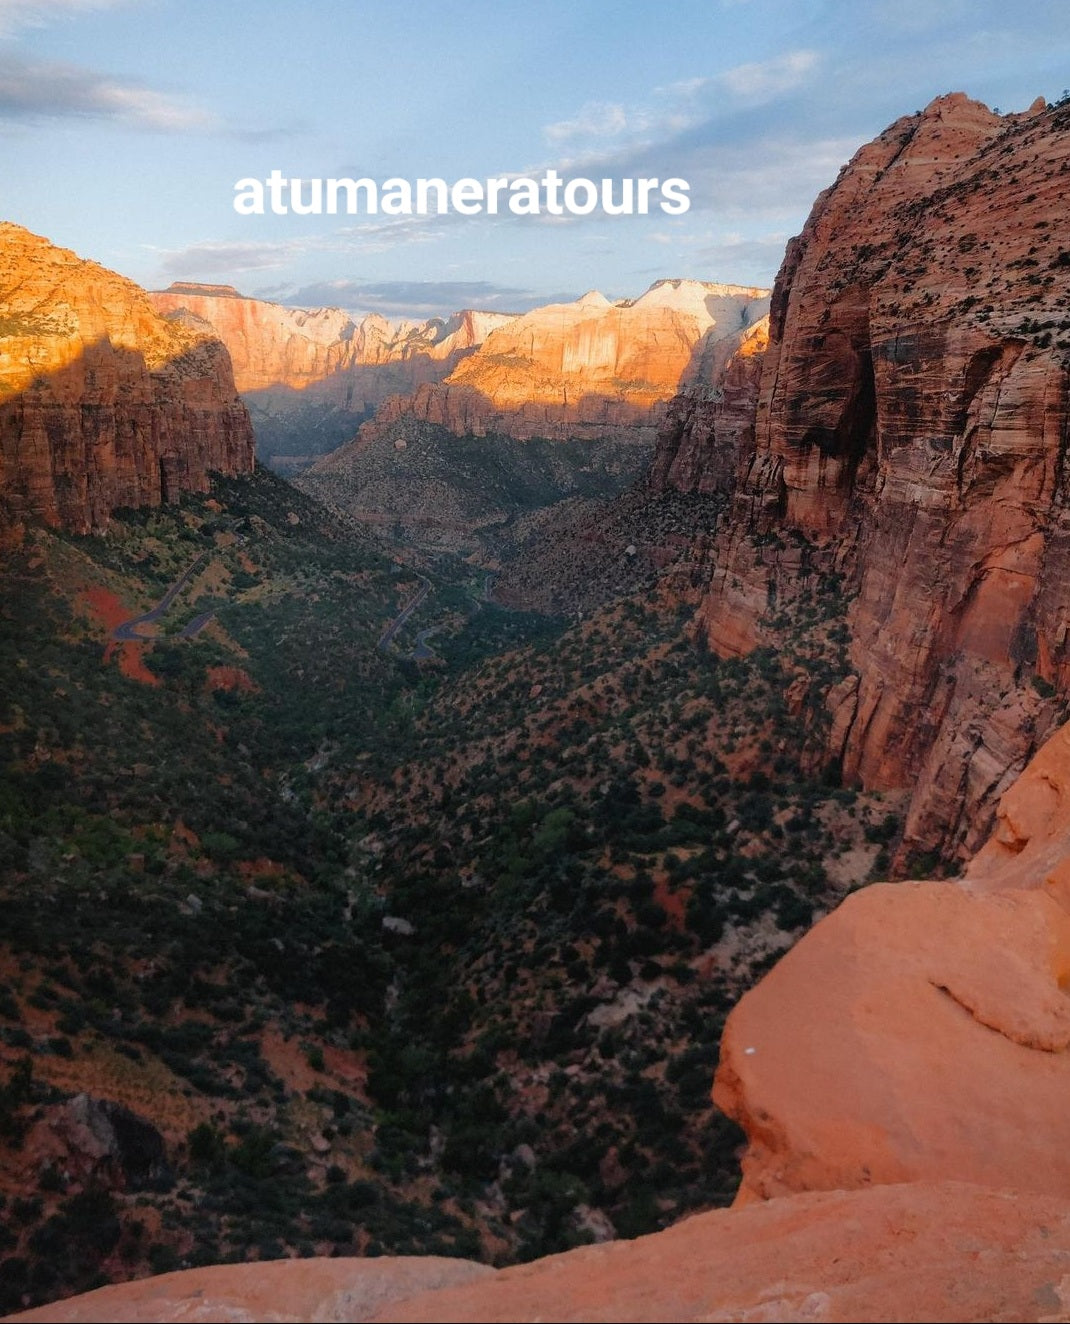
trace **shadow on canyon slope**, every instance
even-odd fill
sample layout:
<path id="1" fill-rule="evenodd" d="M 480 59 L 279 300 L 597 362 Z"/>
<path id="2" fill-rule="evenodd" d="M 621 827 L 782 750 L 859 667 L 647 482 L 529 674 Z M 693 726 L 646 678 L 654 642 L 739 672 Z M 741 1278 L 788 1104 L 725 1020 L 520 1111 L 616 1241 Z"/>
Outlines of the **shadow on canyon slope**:
<path id="1" fill-rule="evenodd" d="M 220 341 L 204 340 L 152 367 L 141 353 L 114 345 L 104 336 L 61 365 L 36 372 L 0 401 L 0 522 L 11 524 L 30 518 L 80 533 L 104 527 L 112 510 L 174 501 L 184 491 L 207 492 L 212 472 L 232 476 L 253 471 L 253 434 L 248 413 L 234 389 L 229 355 Z"/>

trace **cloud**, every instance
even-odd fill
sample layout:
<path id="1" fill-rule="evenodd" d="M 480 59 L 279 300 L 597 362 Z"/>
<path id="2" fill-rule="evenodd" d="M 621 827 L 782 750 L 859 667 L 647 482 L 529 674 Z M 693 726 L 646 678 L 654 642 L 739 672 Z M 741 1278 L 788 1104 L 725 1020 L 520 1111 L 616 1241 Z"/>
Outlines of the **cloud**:
<path id="1" fill-rule="evenodd" d="M 518 313 L 549 303 L 573 301 L 580 296 L 578 292 L 547 294 L 485 281 L 384 281 L 333 280 L 294 287 L 290 285 L 260 288 L 258 296 L 296 307 L 336 306 L 356 314 L 377 312 L 386 317 L 423 319 L 447 315 L 465 308 Z"/>
<path id="2" fill-rule="evenodd" d="M 794 91 L 803 86 L 818 67 L 820 60 L 818 52 L 810 49 L 801 49 L 765 61 L 741 64 L 711 79 L 711 84 L 740 103 L 753 104 L 766 102 Z"/>
<path id="3" fill-rule="evenodd" d="M 573 117 L 543 127 L 548 142 L 576 154 L 556 163 L 560 168 L 577 170 L 608 152 L 648 148 L 717 116 L 771 104 L 795 94 L 811 82 L 823 59 L 818 51 L 804 47 L 763 61 L 742 64 L 708 77 L 695 77 L 656 88 L 644 102 L 633 104 L 603 101 L 585 103 Z"/>
<path id="4" fill-rule="evenodd" d="M 0 0 L 0 37 L 9 35 L 20 28 L 42 26 L 56 18 L 61 18 L 92 10 L 112 7 L 127 0 Z"/>
<path id="5" fill-rule="evenodd" d="M 546 126 L 544 132 L 551 141 L 566 141 L 578 138 L 593 138 L 616 137 L 627 131 L 630 126 L 624 107 L 620 103 L 588 102 L 580 110 L 574 119 L 559 122 Z"/>
<path id="6" fill-rule="evenodd" d="M 160 272 L 166 280 L 182 279 L 195 280 L 252 271 L 280 270 L 310 254 L 327 253 L 355 256 L 385 252 L 402 245 L 435 241 L 442 233 L 432 225 L 438 217 L 398 217 L 361 226 L 345 227 L 323 234 L 312 234 L 275 240 L 205 240 L 176 250 L 158 250 Z"/>
<path id="7" fill-rule="evenodd" d="M 37 120 L 63 118 L 106 120 L 129 127 L 160 132 L 186 132 L 212 129 L 215 125 L 214 117 L 202 108 L 135 82 L 115 78 L 72 65 L 34 60 L 13 53 L 0 56 L 0 120 Z"/>

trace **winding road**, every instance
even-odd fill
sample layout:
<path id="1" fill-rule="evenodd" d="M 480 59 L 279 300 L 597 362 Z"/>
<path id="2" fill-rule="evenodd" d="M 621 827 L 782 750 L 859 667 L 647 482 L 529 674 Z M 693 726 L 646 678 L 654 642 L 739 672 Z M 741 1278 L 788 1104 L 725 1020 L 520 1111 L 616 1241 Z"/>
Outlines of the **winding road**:
<path id="1" fill-rule="evenodd" d="M 400 612 L 385 628 L 378 641 L 378 649 L 385 652 L 398 632 L 431 591 L 432 583 L 420 575 L 421 585 L 419 590 Z"/>
<path id="2" fill-rule="evenodd" d="M 148 611 L 121 623 L 113 629 L 112 640 L 126 642 L 148 642 L 152 637 L 140 633 L 140 627 L 155 623 L 168 609 L 175 598 L 209 554 L 207 550 L 199 554 L 178 579 L 170 586 L 157 604 Z M 184 638 L 192 637 L 205 627 L 214 614 L 213 610 L 200 614 L 183 627 L 177 636 Z"/>

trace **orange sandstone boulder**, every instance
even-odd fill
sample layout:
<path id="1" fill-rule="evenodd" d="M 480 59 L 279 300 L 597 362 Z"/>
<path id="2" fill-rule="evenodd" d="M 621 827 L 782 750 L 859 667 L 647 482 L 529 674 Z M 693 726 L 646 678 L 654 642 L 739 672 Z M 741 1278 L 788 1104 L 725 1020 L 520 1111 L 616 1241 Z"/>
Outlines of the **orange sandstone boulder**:
<path id="1" fill-rule="evenodd" d="M 1070 1300 L 1070 1202 L 1049 1196 L 990 1190 L 959 1183 L 920 1183 L 846 1192 L 818 1192 L 694 1216 L 664 1232 L 628 1242 L 598 1244 L 498 1272 L 472 1262 L 413 1258 L 298 1260 L 197 1269 L 110 1287 L 9 1318 L 66 1324 L 110 1320 L 123 1324 L 168 1324 L 172 1321 L 445 1321 L 766 1321 L 910 1321 L 1063 1320 Z"/>
<path id="2" fill-rule="evenodd" d="M 1070 1196 L 1070 1001 L 1063 989 L 1070 980 L 1070 915 L 1042 891 L 1015 891 L 981 897 L 953 884 L 924 882 L 873 886 L 853 895 L 811 931 L 734 1009 L 725 1026 L 714 1090 L 715 1102 L 742 1125 L 748 1136 L 740 1201 L 814 1189 L 855 1188 L 881 1183 L 952 1179 Z"/>
<path id="3" fill-rule="evenodd" d="M 174 1321 L 225 1321 L 229 1324 L 289 1324 L 293 1321 L 363 1321 L 398 1298 L 493 1276 L 493 1269 L 465 1260 L 434 1257 L 354 1259 L 297 1259 L 191 1269 L 106 1287 L 70 1299 L 8 1317 L 13 1320 L 53 1321 L 57 1324 L 89 1324 L 98 1320 L 126 1324 Z"/>

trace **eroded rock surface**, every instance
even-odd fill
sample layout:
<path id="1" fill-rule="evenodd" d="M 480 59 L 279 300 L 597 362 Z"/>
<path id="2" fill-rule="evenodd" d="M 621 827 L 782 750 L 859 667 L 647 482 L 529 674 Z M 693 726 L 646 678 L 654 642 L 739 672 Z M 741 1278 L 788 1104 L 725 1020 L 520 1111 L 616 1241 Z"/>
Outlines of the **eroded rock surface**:
<path id="1" fill-rule="evenodd" d="M 442 1287 L 493 1277 L 493 1269 L 465 1260 L 434 1257 L 384 1258 L 373 1259 L 302 1259 L 190 1269 L 108 1287 L 7 1318 L 18 1320 L 79 1324 L 105 1320 L 120 1324 L 149 1324 L 153 1321 L 223 1321 L 227 1324 L 280 1324 L 368 1320 L 395 1300 Z"/>
<path id="2" fill-rule="evenodd" d="M 839 572 L 853 600 L 848 613 L 857 685 L 839 696 L 834 756 L 869 788 L 913 788 L 905 844 L 971 854 L 986 837 L 995 803 L 1051 727 L 1050 687 L 1065 690 L 1070 672 L 1064 589 L 1070 567 L 1067 473 L 1070 245 L 1063 219 L 1066 163 L 1070 147 L 1070 105 L 1002 117 L 956 93 L 895 124 L 858 152 L 816 204 L 801 236 L 791 241 L 774 289 L 753 446 L 743 458 L 732 518 L 719 536 L 721 557 L 701 619 L 711 643 L 725 655 L 745 651 L 768 638 L 762 621 L 769 606 L 812 573 Z"/>
<path id="3" fill-rule="evenodd" d="M 694 1216 L 666 1231 L 633 1241 L 598 1244 L 499 1272 L 467 1261 L 411 1258 L 299 1260 L 189 1270 L 107 1288 L 10 1318 L 72 1324 L 106 1319 L 125 1324 L 178 1321 L 400 1321 L 885 1321 L 967 1321 L 1061 1319 L 1070 1298 L 1070 1203 L 1049 1196 L 990 1190 L 959 1183 L 927 1183 L 802 1195 Z"/>
<path id="4" fill-rule="evenodd" d="M 796 1191 L 937 1179 L 956 1179 L 1070 1197 L 1070 1121 L 1064 1103 L 1070 1084 L 1070 1001 L 1063 989 L 1070 976 L 1070 915 L 1039 889 L 979 897 L 954 884 L 924 882 L 873 886 L 853 895 L 809 933 L 731 1013 L 723 1036 L 714 1099 L 748 1134 L 740 1199 L 767 1198 Z"/>

